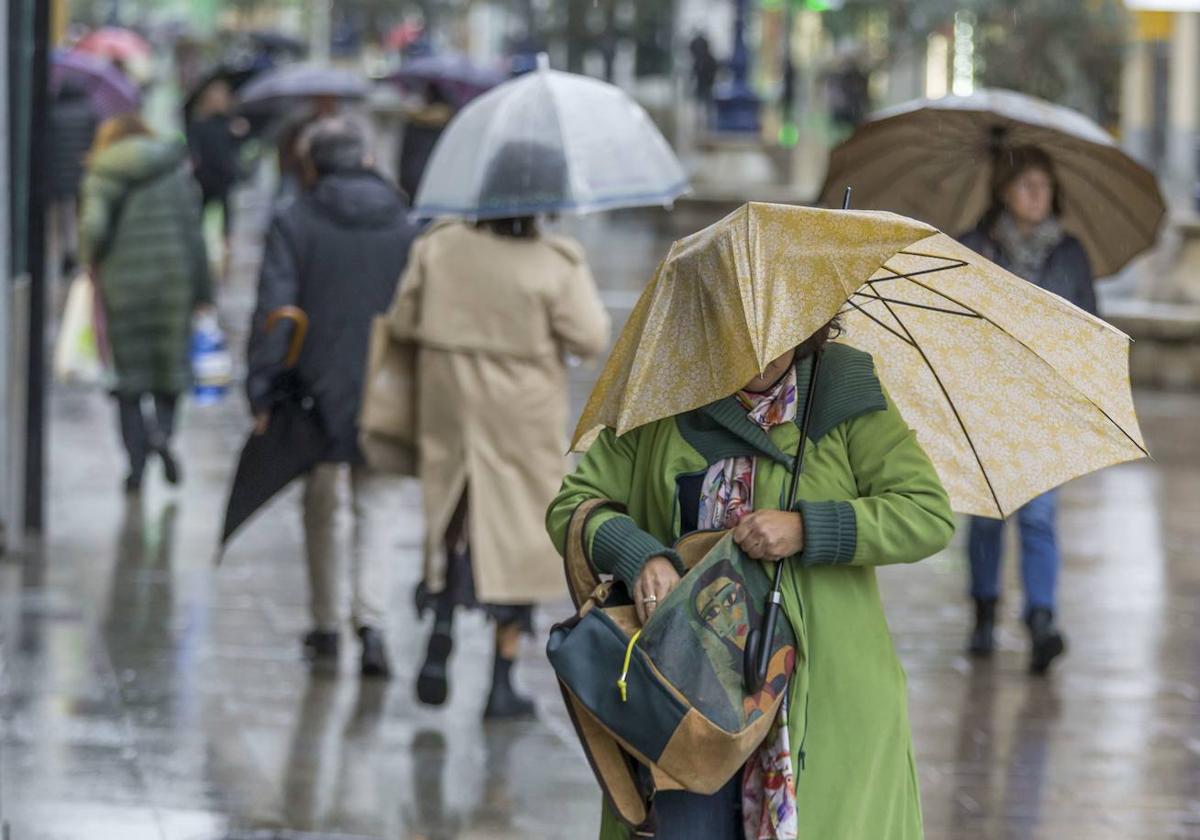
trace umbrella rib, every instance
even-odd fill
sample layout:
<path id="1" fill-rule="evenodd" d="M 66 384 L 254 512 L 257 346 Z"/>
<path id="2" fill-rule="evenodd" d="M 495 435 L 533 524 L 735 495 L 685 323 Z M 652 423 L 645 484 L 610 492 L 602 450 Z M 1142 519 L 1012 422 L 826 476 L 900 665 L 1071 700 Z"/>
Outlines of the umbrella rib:
<path id="1" fill-rule="evenodd" d="M 982 317 L 976 312 L 966 312 L 956 311 L 935 306 L 885 297 L 881 296 L 872 289 L 872 294 L 868 294 L 863 292 L 855 292 L 854 295 L 883 302 L 945 314 L 978 319 Z"/>
<path id="2" fill-rule="evenodd" d="M 881 266 L 881 270 L 891 271 L 891 276 L 883 278 L 869 279 L 865 282 L 873 287 L 877 283 L 889 282 L 895 280 L 930 274 L 964 267 L 968 264 L 962 261 L 958 261 L 951 264 L 907 273 L 899 272 L 895 269 L 885 264 Z M 900 254 L 937 259 L 949 259 L 935 255 L 923 254 L 913 252 L 901 251 Z"/>
<path id="3" fill-rule="evenodd" d="M 853 301 L 849 299 L 845 302 L 860 313 L 903 342 L 916 349 L 916 345 L 908 338 L 898 332 L 864 309 Z"/>
<path id="4" fill-rule="evenodd" d="M 1004 517 L 1004 509 L 999 500 L 994 487 L 971 436 L 961 416 L 941 378 L 924 351 L 917 342 L 903 322 L 885 301 L 884 306 L 909 338 L 912 345 L 921 357 L 937 384 L 965 437 L 995 503 L 997 511 Z"/>
<path id="5" fill-rule="evenodd" d="M 910 277 L 906 277 L 910 282 L 938 295 L 956 305 L 974 312 L 983 320 L 1014 340 L 1024 349 L 1035 356 L 1057 373 L 1059 372 L 1035 350 L 1019 338 L 1013 335 L 987 316 L 946 294 Z M 1140 443 L 1088 395 L 1077 388 L 1073 388 L 1080 394 L 1133 444 L 1140 451 L 1149 458 L 1149 451 Z"/>

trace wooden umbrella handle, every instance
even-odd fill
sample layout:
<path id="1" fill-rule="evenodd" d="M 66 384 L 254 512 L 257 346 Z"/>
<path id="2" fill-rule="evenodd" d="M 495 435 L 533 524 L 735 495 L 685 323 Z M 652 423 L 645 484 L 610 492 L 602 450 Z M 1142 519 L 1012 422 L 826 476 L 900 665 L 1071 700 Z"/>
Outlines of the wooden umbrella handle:
<path id="1" fill-rule="evenodd" d="M 287 369 L 293 368 L 297 364 L 306 336 L 309 326 L 309 318 L 303 310 L 293 305 L 287 305 L 273 310 L 268 314 L 264 327 L 264 332 L 269 335 L 277 323 L 282 320 L 287 320 L 293 323 L 294 327 L 284 364 Z"/>

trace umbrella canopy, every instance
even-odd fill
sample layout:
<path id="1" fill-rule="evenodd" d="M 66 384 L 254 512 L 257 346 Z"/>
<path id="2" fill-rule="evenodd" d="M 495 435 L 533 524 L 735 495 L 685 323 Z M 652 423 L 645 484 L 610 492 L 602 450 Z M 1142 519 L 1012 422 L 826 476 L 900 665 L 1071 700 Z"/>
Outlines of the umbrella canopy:
<path id="1" fill-rule="evenodd" d="M 185 122 L 190 121 L 192 113 L 208 86 L 218 81 L 223 81 L 229 85 L 230 90 L 236 93 L 257 74 L 264 71 L 260 68 L 252 65 L 222 63 L 213 67 L 203 74 L 191 89 L 185 99 L 183 107 Z"/>
<path id="2" fill-rule="evenodd" d="M 936 466 L 957 511 L 987 516 L 1006 516 L 1032 497 L 1079 475 L 1146 454 L 1134 410 L 1128 375 L 1128 337 L 1104 322 L 1004 270 L 929 225 L 889 213 L 827 210 L 751 203 L 706 229 L 676 242 L 636 305 L 587 403 L 575 435 L 576 447 L 598 426 L 611 426 L 617 433 L 723 399 L 839 314 L 845 329 L 842 341 L 872 353 L 880 378 Z"/>
<path id="3" fill-rule="evenodd" d="M 228 500 L 222 529 L 221 546 L 222 552 L 234 533 L 272 498 L 292 481 L 310 471 L 328 450 L 329 443 L 312 398 L 305 391 L 294 370 L 307 331 L 308 319 L 304 312 L 295 307 L 287 306 L 274 311 L 268 316 L 265 328 L 268 332 L 280 321 L 289 320 L 294 324 L 289 350 L 281 372 L 274 383 L 272 409 L 266 430 L 251 435 L 242 449 Z"/>
<path id="4" fill-rule="evenodd" d="M 643 109 L 616 87 L 588 77 L 549 70 L 544 61 L 538 71 L 507 82 L 476 99 L 459 112 L 438 141 L 413 205 L 419 217 L 456 216 L 480 219 L 514 217 L 549 212 L 585 212 L 635 206 L 667 205 L 688 188 L 685 172 L 670 147 Z"/>
<path id="5" fill-rule="evenodd" d="M 1052 158 L 1060 188 L 1062 217 L 1065 227 L 1082 241 L 1097 276 L 1110 276 L 1154 243 L 1166 207 L 1154 175 L 1123 152 L 1102 128 L 1078 112 L 1007 90 L 982 90 L 971 95 L 919 100 L 877 113 L 832 152 L 820 204 L 838 207 L 844 187 L 854 187 L 856 205 L 889 210 L 918 218 L 956 235 L 973 228 L 991 205 L 992 162 L 1007 149 L 1033 145 Z"/>
<path id="6" fill-rule="evenodd" d="M 88 53 L 123 62 L 133 60 L 150 58 L 152 49 L 143 38 L 133 31 L 118 27 L 103 27 L 93 31 L 79 40 L 73 48 L 77 51 Z"/>
<path id="7" fill-rule="evenodd" d="M 316 97 L 331 97 L 347 99 L 364 98 L 371 90 L 365 78 L 355 72 L 323 65 L 305 63 L 287 65 L 261 73 L 241 88 L 238 97 L 239 109 L 246 111 L 270 110 L 298 99 Z"/>
<path id="8" fill-rule="evenodd" d="M 452 106 L 461 107 L 471 100 L 505 81 L 505 74 L 476 65 L 463 56 L 456 54 L 440 54 L 415 58 L 407 61 L 386 79 L 406 89 L 418 89 L 427 85 L 436 85 Z"/>
<path id="9" fill-rule="evenodd" d="M 50 81 L 51 90 L 54 94 L 65 84 L 72 84 L 86 91 L 93 111 L 100 120 L 139 109 L 140 94 L 136 86 L 109 62 L 94 55 L 72 51 L 57 50 L 52 54 Z"/>

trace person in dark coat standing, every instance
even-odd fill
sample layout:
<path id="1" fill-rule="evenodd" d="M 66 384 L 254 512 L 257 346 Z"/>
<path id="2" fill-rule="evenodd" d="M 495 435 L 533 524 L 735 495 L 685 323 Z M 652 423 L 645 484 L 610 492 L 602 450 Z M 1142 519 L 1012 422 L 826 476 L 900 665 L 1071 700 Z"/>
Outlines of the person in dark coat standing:
<path id="1" fill-rule="evenodd" d="M 696 100 L 702 108 L 702 112 L 706 125 L 710 115 L 716 78 L 720 64 L 712 52 L 709 40 L 703 33 L 698 30 L 689 43 L 689 50 L 692 60 L 693 91 Z"/>
<path id="2" fill-rule="evenodd" d="M 250 128 L 245 119 L 232 117 L 232 92 L 228 82 L 222 79 L 217 79 L 209 83 L 198 99 L 193 116 L 187 127 L 187 140 L 192 159 L 194 175 L 201 189 L 202 199 L 205 208 L 214 203 L 221 207 L 224 234 L 228 237 L 232 221 L 228 197 L 240 174 L 239 156 L 241 143 Z"/>
<path id="3" fill-rule="evenodd" d="M 329 117 L 311 124 L 300 138 L 301 161 L 312 187 L 277 210 L 267 237 L 248 352 L 247 394 L 261 430 L 266 428 L 273 382 L 287 353 L 287 336 L 282 329 L 266 335 L 263 327 L 270 312 L 284 306 L 297 306 L 307 314 L 310 327 L 295 369 L 304 388 L 311 394 L 330 443 L 328 450 L 305 482 L 303 513 L 314 628 L 303 639 L 308 657 L 326 663 L 337 658 L 343 615 L 335 526 L 340 475 L 348 465 L 354 522 L 352 622 L 362 643 L 361 670 L 366 677 L 391 675 L 382 633 L 388 604 L 388 543 L 378 539 L 394 516 L 396 479 L 371 473 L 359 449 L 357 428 L 372 319 L 388 309 L 417 229 L 407 221 L 408 206 L 397 189 L 371 169 L 365 131 L 347 118 Z"/>
<path id="4" fill-rule="evenodd" d="M 406 114 L 398 166 L 400 186 L 411 200 L 415 198 L 424 172 L 439 138 L 455 112 L 436 83 L 430 83 L 426 89 L 423 106 Z"/>
<path id="5" fill-rule="evenodd" d="M 78 195 L 84 172 L 85 158 L 92 144 L 98 123 L 86 90 L 66 80 L 55 95 L 50 111 L 50 175 L 50 195 L 56 255 L 60 258 L 63 274 L 68 275 L 73 271 L 77 261 L 78 239 L 77 215 L 78 211 Z"/>
<path id="6" fill-rule="evenodd" d="M 1019 276 L 1095 315 L 1098 310 L 1089 260 L 1081 243 L 1063 230 L 1059 217 L 1060 190 L 1051 158 L 1035 146 L 1001 150 L 996 159 L 993 183 L 993 206 L 975 229 L 962 237 L 962 243 Z M 1037 674 L 1044 673 L 1055 658 L 1065 652 L 1065 639 L 1056 626 L 1054 616 L 1060 556 L 1055 523 L 1057 490 L 1052 490 L 1026 503 L 1016 514 L 1021 543 L 1021 568 L 1025 594 L 1025 620 L 1031 635 L 1030 671 Z M 995 609 L 999 595 L 1004 521 L 972 516 L 968 543 L 971 577 L 971 592 L 976 608 L 976 622 L 969 641 L 969 652 L 986 657 L 994 651 Z"/>

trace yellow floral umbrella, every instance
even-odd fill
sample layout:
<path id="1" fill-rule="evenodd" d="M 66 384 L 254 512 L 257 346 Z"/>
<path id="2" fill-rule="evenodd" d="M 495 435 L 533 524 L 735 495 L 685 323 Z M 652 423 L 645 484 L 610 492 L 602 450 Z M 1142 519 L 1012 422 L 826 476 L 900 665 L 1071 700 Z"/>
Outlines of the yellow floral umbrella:
<path id="1" fill-rule="evenodd" d="M 767 365 L 839 314 L 845 331 L 839 340 L 872 353 L 881 379 L 937 468 L 957 511 L 1002 518 L 1038 494 L 1093 470 L 1146 455 L 1132 400 L 1128 374 L 1128 337 L 1103 321 L 1009 273 L 926 224 L 890 213 L 825 210 L 750 202 L 704 230 L 677 241 L 639 299 L 587 403 L 573 439 L 576 449 L 601 425 L 621 433 L 644 424 L 702 406 L 733 393 Z"/>

